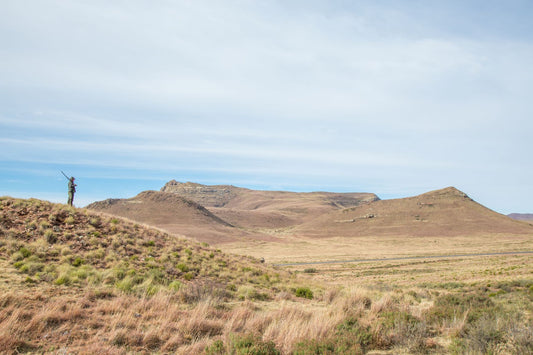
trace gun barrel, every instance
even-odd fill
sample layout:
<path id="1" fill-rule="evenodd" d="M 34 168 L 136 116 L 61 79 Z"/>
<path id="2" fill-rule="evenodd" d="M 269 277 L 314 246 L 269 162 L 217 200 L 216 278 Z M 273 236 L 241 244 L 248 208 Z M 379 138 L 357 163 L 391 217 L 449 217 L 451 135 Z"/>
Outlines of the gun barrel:
<path id="1" fill-rule="evenodd" d="M 69 180 L 71 179 L 62 171 L 60 171 L 65 177 L 68 181 Z"/>

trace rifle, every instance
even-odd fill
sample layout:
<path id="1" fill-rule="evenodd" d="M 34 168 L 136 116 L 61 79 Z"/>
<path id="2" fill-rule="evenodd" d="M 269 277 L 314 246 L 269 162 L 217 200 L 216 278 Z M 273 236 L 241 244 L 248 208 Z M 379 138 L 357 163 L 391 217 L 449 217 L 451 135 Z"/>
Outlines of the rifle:
<path id="1" fill-rule="evenodd" d="M 66 179 L 70 181 L 70 179 L 61 169 L 60 172 L 64 175 Z"/>

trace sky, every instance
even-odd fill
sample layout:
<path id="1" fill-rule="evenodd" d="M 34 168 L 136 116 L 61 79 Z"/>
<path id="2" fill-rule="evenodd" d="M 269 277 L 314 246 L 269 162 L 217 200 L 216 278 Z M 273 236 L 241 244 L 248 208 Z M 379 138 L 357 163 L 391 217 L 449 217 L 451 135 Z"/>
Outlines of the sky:
<path id="1" fill-rule="evenodd" d="M 132 197 L 143 190 L 158 190 L 170 179 L 208 184 L 228 184 L 256 189 L 302 191 L 374 192 L 382 199 L 407 197 L 453 185 L 477 201 L 500 213 L 533 212 L 533 102 L 533 1 L 451 0 L 447 1 L 247 0 L 237 1 L 127 0 L 0 0 L 0 195 L 67 202 L 67 181 L 60 171 L 75 177 L 78 185 L 74 202 L 78 207 L 102 199 Z"/>

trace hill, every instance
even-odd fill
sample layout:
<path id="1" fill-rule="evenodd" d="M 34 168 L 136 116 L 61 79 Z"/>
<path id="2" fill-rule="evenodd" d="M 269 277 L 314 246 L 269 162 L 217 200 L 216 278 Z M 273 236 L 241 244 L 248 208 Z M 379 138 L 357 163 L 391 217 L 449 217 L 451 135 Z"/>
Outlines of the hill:
<path id="1" fill-rule="evenodd" d="M 306 236 L 318 238 L 327 235 L 331 237 L 337 236 L 350 237 L 377 236 L 403 236 L 426 237 L 464 236 L 506 234 L 533 234 L 533 226 L 512 219 L 497 213 L 475 202 L 464 193 L 453 187 L 429 192 L 414 197 L 388 200 L 382 200 L 332 213 L 323 216 L 298 227 L 298 232 Z"/>
<path id="2" fill-rule="evenodd" d="M 221 243 L 240 240 L 244 238 L 251 237 L 249 233 L 236 228 L 231 224 L 220 218 L 196 202 L 176 194 L 154 191 L 145 191 L 130 199 L 111 199 L 93 203 L 87 206 L 88 209 L 120 216 L 161 228 L 171 233 L 185 235 L 206 243 Z M 263 238 L 272 241 L 272 237 L 258 235 L 254 235 L 255 240 Z"/>
<path id="3" fill-rule="evenodd" d="M 393 256 L 426 255 L 441 252 L 453 254 L 483 252 L 524 250 L 533 231 L 533 226 L 497 213 L 479 204 L 457 189 L 450 187 L 412 197 L 388 200 L 380 200 L 376 195 L 368 193 L 349 193 L 343 194 L 323 192 L 300 193 L 279 191 L 257 191 L 226 185 L 207 186 L 198 184 L 170 181 L 158 192 L 145 192 L 135 198 L 94 204 L 88 207 L 123 216 L 164 229 L 173 233 L 180 233 L 218 246 L 227 252 L 264 258 L 270 262 L 284 263 L 307 260 L 320 261 L 359 258 L 376 258 Z M 430 245 L 427 238 L 433 238 Z"/>
<path id="4" fill-rule="evenodd" d="M 253 190 L 227 185 L 219 185 L 209 186 L 189 182 L 183 183 L 173 180 L 165 184 L 160 191 L 175 194 L 198 203 L 207 208 L 213 213 L 234 225 L 244 228 L 264 228 L 268 229 L 288 227 L 298 225 L 325 213 L 348 207 L 352 207 L 379 200 L 375 194 L 367 193 L 343 193 L 315 192 L 303 193 L 280 191 L 267 191 Z"/>
<path id="5" fill-rule="evenodd" d="M 517 213 L 513 213 L 508 215 L 508 217 L 509 217 L 516 220 L 529 221 L 533 221 L 533 214 Z"/>
<path id="6" fill-rule="evenodd" d="M 0 201 L 0 353 L 43 352 L 91 353 L 166 352 L 199 353 L 189 346 L 199 339 L 223 334 L 226 320 L 233 315 L 225 304 L 253 300 L 272 301 L 280 294 L 291 300 L 298 282 L 287 273 L 268 266 L 253 258 L 226 254 L 205 244 L 173 236 L 161 231 L 116 217 L 38 200 L 22 200 L 3 197 Z M 237 334 L 241 331 L 237 326 L 228 325 L 227 331 Z M 210 219 L 217 220 L 200 208 L 199 213 Z"/>

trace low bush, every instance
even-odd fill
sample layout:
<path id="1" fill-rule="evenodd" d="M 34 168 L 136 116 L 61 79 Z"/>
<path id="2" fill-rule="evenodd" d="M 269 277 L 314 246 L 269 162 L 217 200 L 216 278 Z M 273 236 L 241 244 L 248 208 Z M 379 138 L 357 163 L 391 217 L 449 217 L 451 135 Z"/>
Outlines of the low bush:
<path id="1" fill-rule="evenodd" d="M 28 257 L 32 254 L 30 250 L 29 250 L 25 247 L 21 247 L 19 250 L 19 251 L 23 257 L 23 258 L 27 258 Z"/>
<path id="2" fill-rule="evenodd" d="M 298 287 L 295 291 L 295 296 L 308 299 L 313 299 L 313 292 L 307 287 Z"/>
<path id="3" fill-rule="evenodd" d="M 54 234 L 53 230 L 49 229 L 45 231 L 44 236 L 46 240 L 49 244 L 54 244 L 57 240 L 57 236 Z"/>
<path id="4" fill-rule="evenodd" d="M 495 305 L 494 303 L 488 295 L 476 293 L 455 293 L 451 294 L 444 294 L 437 297 L 432 308 L 429 309 L 425 314 L 428 321 L 438 323 L 444 320 L 451 321 L 461 315 L 468 313 L 467 318 L 467 322 L 472 322 L 481 316 L 481 314 L 494 311 Z"/>
<path id="5" fill-rule="evenodd" d="M 276 349 L 275 344 L 271 341 L 266 342 L 262 340 L 259 336 L 249 334 L 244 336 L 235 335 L 231 337 L 231 340 L 227 350 L 229 354 L 244 354 L 267 355 L 277 355 L 281 354 L 279 350 Z"/>

